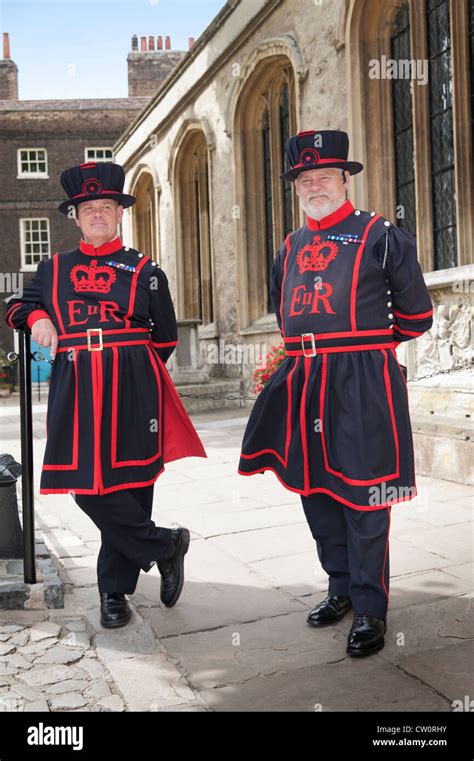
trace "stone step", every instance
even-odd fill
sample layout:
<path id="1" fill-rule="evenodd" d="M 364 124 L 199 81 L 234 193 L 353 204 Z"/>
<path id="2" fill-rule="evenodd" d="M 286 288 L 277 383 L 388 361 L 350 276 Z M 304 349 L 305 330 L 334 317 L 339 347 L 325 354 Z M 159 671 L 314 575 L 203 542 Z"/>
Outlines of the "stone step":
<path id="1" fill-rule="evenodd" d="M 451 375 L 441 376 L 421 382 L 413 382 L 408 384 L 408 393 L 411 413 L 450 415 L 458 419 L 471 418 L 474 412 L 474 387 L 472 376 L 459 372 Z"/>
<path id="2" fill-rule="evenodd" d="M 471 375 L 464 370 L 408 384 L 409 405 L 415 449 L 416 473 L 465 484 L 474 483 L 472 445 L 474 429 L 474 392 Z"/>
<path id="3" fill-rule="evenodd" d="M 242 383 L 240 379 L 234 380 L 213 380 L 206 383 L 200 383 L 181 385 L 176 385 L 176 390 L 181 399 L 185 408 L 189 414 L 206 411 L 226 408 L 231 409 L 236 409 L 243 406 L 243 402 L 238 399 L 231 400 L 220 397 L 231 396 L 238 397 L 241 393 Z M 202 398 L 193 398 L 194 394 L 198 397 L 205 396 L 219 397 L 214 399 Z M 191 398 L 185 395 L 192 395 Z"/>
<path id="4" fill-rule="evenodd" d="M 473 439 L 474 429 L 474 419 L 457 417 L 451 415 L 425 414 L 416 413 L 411 415 L 412 429 L 414 434 L 416 432 L 425 433 L 434 436 L 448 437 L 466 441 Z"/>
<path id="5" fill-rule="evenodd" d="M 474 462 L 472 444 L 474 429 L 474 424 L 473 420 L 444 415 L 423 415 L 419 413 L 411 415 L 411 420 L 415 453 L 416 474 L 434 477 L 468 485 L 474 484 L 474 475 L 472 463 Z"/>
<path id="6" fill-rule="evenodd" d="M 44 541 L 41 532 L 37 531 L 35 537 L 35 551 L 36 583 L 32 584 L 24 582 L 24 572 L 23 559 L 0 559 L 0 610 L 4 610 L 64 608 L 63 583 L 58 570 Z"/>

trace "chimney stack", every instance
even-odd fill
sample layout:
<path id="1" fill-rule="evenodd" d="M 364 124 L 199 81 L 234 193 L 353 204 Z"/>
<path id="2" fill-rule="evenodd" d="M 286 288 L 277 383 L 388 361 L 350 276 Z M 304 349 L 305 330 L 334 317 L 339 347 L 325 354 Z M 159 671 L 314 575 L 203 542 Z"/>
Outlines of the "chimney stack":
<path id="1" fill-rule="evenodd" d="M 165 46 L 163 50 L 163 36 L 140 36 L 140 49 L 138 49 L 138 36 L 134 34 L 131 40 L 131 51 L 127 56 L 128 68 L 128 89 L 129 97 L 154 95 L 173 69 L 185 55 L 187 51 L 171 51 L 171 36 L 165 36 Z M 189 41 L 194 43 L 194 38 L 189 38 Z"/>
<path id="2" fill-rule="evenodd" d="M 190 50 L 194 44 L 195 42 L 195 38 L 191 37 L 189 37 L 188 40 L 188 49 Z"/>
<path id="3" fill-rule="evenodd" d="M 10 51 L 9 34 L 4 32 L 3 37 L 3 60 L 0 61 L 0 100 L 18 100 L 18 69 L 16 65 L 10 58 Z"/>
<path id="4" fill-rule="evenodd" d="M 5 60 L 10 59 L 10 50 L 9 37 L 9 33 L 5 32 L 7 33 L 3 33 L 3 57 Z"/>

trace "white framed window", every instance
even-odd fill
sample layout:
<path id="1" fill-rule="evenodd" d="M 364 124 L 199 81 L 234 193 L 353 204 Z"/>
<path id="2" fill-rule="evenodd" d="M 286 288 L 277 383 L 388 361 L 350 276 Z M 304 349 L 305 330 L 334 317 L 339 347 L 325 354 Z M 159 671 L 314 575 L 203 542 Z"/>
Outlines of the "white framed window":
<path id="1" fill-rule="evenodd" d="M 106 147 L 90 147 L 85 149 L 85 161 L 106 162 L 113 162 L 113 152 L 112 148 Z"/>
<path id="2" fill-rule="evenodd" d="M 43 259 L 49 258 L 51 253 L 50 246 L 50 230 L 48 218 L 22 218 L 20 222 L 21 267 L 21 271 L 35 271 L 39 262 Z"/>
<path id="3" fill-rule="evenodd" d="M 18 162 L 18 170 L 17 179 L 49 179 L 48 173 L 47 150 L 43 148 L 19 148 L 17 152 Z"/>

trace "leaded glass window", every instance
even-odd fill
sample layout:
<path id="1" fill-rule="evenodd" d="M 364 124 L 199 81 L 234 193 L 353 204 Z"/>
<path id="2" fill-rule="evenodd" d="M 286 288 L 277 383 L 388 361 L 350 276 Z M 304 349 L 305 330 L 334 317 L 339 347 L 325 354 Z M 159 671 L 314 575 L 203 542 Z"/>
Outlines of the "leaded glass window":
<path id="1" fill-rule="evenodd" d="M 392 79 L 393 124 L 395 155 L 395 181 L 396 191 L 397 225 L 415 235 L 416 231 L 416 209 L 413 138 L 412 79 L 408 78 Z M 398 12 L 395 19 L 393 32 L 391 36 L 391 57 L 395 60 L 411 60 L 410 43 L 409 8 L 407 2 Z"/>
<path id="2" fill-rule="evenodd" d="M 442 269 L 457 266 L 456 231 L 456 214 L 453 125 L 451 55 L 449 0 L 427 0 L 427 22 L 429 69 L 429 102 L 431 153 L 431 175 L 433 218 L 434 269 Z"/>

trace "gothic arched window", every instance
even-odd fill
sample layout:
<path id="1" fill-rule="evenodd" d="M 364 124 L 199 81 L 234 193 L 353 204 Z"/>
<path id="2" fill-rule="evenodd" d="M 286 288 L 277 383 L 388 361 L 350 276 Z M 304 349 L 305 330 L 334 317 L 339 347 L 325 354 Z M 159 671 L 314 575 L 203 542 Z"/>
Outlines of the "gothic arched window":
<path id="1" fill-rule="evenodd" d="M 191 130 L 179 147 L 179 154 L 176 166 L 179 240 L 180 246 L 179 255 L 180 261 L 178 286 L 179 290 L 180 318 L 199 320 L 203 326 L 213 322 L 212 276 L 209 203 L 208 152 L 204 133 L 199 130 Z"/>
<path id="2" fill-rule="evenodd" d="M 245 261 L 242 269 L 245 274 L 246 282 L 242 287 L 241 320 L 244 327 L 250 326 L 273 311 L 269 293 L 269 276 L 276 251 L 290 230 L 295 229 L 296 207 L 294 189 L 291 184 L 283 182 L 279 176 L 285 169 L 285 150 L 286 140 L 295 130 L 294 80 L 292 68 L 284 55 L 263 60 L 254 70 L 244 87 L 239 99 L 235 131 L 236 140 L 240 138 L 241 172 L 240 182 L 242 203 L 243 243 Z"/>

